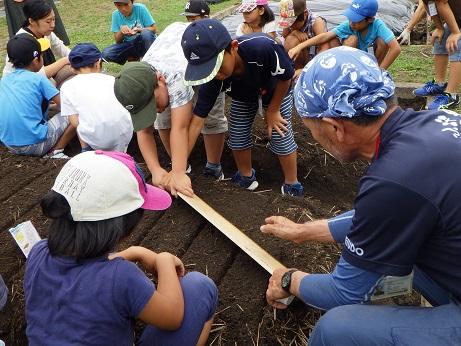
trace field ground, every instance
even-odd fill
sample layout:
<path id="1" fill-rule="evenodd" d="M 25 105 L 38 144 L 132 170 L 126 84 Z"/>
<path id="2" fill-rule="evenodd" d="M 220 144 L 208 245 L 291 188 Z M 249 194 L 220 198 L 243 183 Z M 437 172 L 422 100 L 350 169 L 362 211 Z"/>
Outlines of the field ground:
<path id="1" fill-rule="evenodd" d="M 206 273 L 217 283 L 220 293 L 218 312 L 209 341 L 209 345 L 305 345 L 313 326 L 321 315 L 319 311 L 295 301 L 288 310 L 275 313 L 265 302 L 265 291 L 269 275 L 216 229 L 181 200 L 176 200 L 171 208 L 164 212 L 148 213 L 133 235 L 122 243 L 120 248 L 139 244 L 160 251 L 169 251 L 181 257 L 188 270 L 196 270 Z M 294 131 L 299 148 L 298 175 L 307 192 L 303 199 L 283 198 L 280 194 L 281 174 L 277 159 L 265 148 L 267 141 L 262 130 L 262 119 L 258 120 L 255 132 L 253 155 L 260 185 L 259 191 L 252 193 L 237 189 L 228 181 L 216 183 L 200 176 L 205 160 L 202 142 L 191 157 L 193 186 L 197 194 L 275 257 L 287 266 L 301 268 L 309 272 L 324 273 L 331 271 L 339 256 L 340 248 L 335 245 L 305 244 L 295 245 L 261 234 L 259 228 L 266 216 L 273 214 L 284 215 L 299 223 L 314 218 L 329 217 L 351 208 L 358 180 L 367 165 L 363 163 L 342 165 L 316 144 L 298 120 L 294 118 Z M 43 238 L 47 236 L 47 221 L 41 214 L 38 203 L 40 198 L 47 192 L 64 161 L 13 156 L 0 147 L 0 208 L 3 216 L 0 220 L 0 270 L 11 292 L 6 309 L 0 315 L 0 338 L 9 345 L 26 345 L 22 280 L 24 272 L 24 257 L 8 233 L 8 229 L 21 222 L 31 220 Z M 58 6 L 72 42 L 93 41 L 101 48 L 112 40 L 107 34 L 109 15 L 113 5 L 109 2 L 84 0 L 62 0 Z M 426 46 L 406 46 L 393 72 L 398 81 L 422 82 L 428 79 L 432 63 Z M 181 12 L 183 1 L 152 1 L 145 1 L 153 11 L 161 29 L 169 22 L 172 15 Z M 224 171 L 228 177 L 236 170 L 230 152 L 227 148 L 223 156 Z M 6 40 L 6 20 L 0 19 L 0 47 L 4 47 Z M 142 162 L 134 140 L 128 151 Z M 234 1 L 227 1 L 213 7 L 212 11 L 232 5 Z M 69 150 L 71 154 L 77 154 L 77 142 Z M 414 297 L 396 303 L 415 303 Z M 169 160 L 162 151 L 161 158 L 165 165 Z M 4 51 L 0 51 L 0 61 L 4 61 Z M 109 71 L 116 72 L 116 67 L 110 66 Z"/>

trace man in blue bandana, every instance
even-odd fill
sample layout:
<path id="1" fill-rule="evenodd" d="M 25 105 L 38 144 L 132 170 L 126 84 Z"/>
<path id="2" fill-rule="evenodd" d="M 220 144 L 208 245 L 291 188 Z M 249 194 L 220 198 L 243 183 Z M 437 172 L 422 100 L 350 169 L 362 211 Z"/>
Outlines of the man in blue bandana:
<path id="1" fill-rule="evenodd" d="M 261 228 L 262 232 L 298 243 L 306 241 L 335 242 L 343 244 L 342 254 L 332 274 L 310 274 L 297 269 L 280 268 L 274 271 L 266 293 L 267 301 L 276 308 L 287 308 L 277 300 L 294 295 L 309 305 L 328 311 L 318 322 L 309 341 L 309 345 L 461 345 L 461 213 L 461 180 L 458 175 L 461 168 L 461 115 L 454 112 L 437 110 L 417 112 L 412 109 L 403 110 L 394 103 L 394 84 L 389 74 L 380 68 L 373 56 L 353 48 L 339 47 L 327 51 L 314 58 L 304 69 L 295 87 L 295 106 L 305 125 L 320 144 L 340 161 L 368 160 L 371 164 L 360 181 L 353 210 L 329 220 L 319 220 L 303 224 L 297 224 L 280 216 L 270 216 Z M 411 290 L 412 286 L 432 304 L 432 308 L 370 305 L 371 300 L 398 295 Z"/>

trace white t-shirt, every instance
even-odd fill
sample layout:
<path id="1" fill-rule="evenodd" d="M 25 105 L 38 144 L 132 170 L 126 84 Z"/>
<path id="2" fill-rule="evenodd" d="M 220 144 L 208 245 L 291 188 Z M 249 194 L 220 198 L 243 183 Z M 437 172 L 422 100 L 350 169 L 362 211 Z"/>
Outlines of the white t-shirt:
<path id="1" fill-rule="evenodd" d="M 133 131 L 132 121 L 129 113 L 117 100 L 114 93 L 114 87 L 115 77 L 99 73 L 91 73 L 87 74 L 79 74 L 63 84 L 60 91 L 61 101 L 61 116 L 79 115 L 79 124 L 77 128 L 77 132 L 80 138 L 94 149 L 125 152 L 132 137 Z"/>
<path id="2" fill-rule="evenodd" d="M 276 33 L 277 31 L 277 25 L 275 20 L 270 22 L 269 22 L 264 25 L 261 32 L 267 34 L 274 32 Z M 244 35 L 243 30 L 242 32 L 245 23 L 241 23 L 237 28 L 236 32 L 236 36 L 238 37 Z"/>
<path id="3" fill-rule="evenodd" d="M 144 56 L 142 60 L 150 64 L 165 77 L 167 85 L 170 103 L 171 108 L 177 108 L 184 105 L 188 102 L 192 100 L 194 93 L 192 87 L 184 85 L 184 76 L 187 65 L 187 61 L 183 53 L 181 45 L 181 38 L 184 32 L 190 23 L 175 22 L 165 28 L 152 44 Z"/>

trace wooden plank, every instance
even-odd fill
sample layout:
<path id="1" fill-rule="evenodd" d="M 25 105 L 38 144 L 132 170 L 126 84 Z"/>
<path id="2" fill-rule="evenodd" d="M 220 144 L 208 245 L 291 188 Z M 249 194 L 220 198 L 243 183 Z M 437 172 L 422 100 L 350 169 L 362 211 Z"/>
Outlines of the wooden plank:
<path id="1" fill-rule="evenodd" d="M 212 208 L 204 201 L 196 195 L 192 198 L 179 193 L 178 194 L 181 198 L 225 235 L 241 249 L 272 275 L 273 271 L 278 268 L 283 267 L 283 264 L 277 260 L 245 234 L 216 211 Z"/>

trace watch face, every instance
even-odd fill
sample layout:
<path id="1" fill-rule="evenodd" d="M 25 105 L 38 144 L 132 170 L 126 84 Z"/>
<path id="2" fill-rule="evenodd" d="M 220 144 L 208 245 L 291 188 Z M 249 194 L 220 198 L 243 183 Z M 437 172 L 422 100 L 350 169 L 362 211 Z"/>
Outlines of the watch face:
<path id="1" fill-rule="evenodd" d="M 290 276 L 288 271 L 287 273 L 286 273 L 282 276 L 281 283 L 282 288 L 288 288 L 290 284 L 291 278 L 291 274 Z"/>

